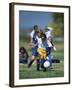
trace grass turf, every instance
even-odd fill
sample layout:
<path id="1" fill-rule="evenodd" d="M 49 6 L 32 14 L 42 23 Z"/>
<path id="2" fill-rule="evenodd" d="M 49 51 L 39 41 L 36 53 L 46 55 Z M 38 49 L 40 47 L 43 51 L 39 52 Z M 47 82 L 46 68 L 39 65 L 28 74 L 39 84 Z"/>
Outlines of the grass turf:
<path id="1" fill-rule="evenodd" d="M 59 42 L 61 43 L 56 43 L 55 45 L 57 49 L 57 51 L 56 52 L 52 51 L 53 58 L 59 59 L 60 61 L 60 63 L 53 63 L 52 68 L 53 66 L 53 69 L 49 69 L 45 72 L 44 73 L 41 69 L 41 71 L 37 71 L 36 68 L 36 63 L 34 62 L 32 66 L 30 67 L 32 68 L 27 68 L 27 64 L 21 64 L 20 62 L 19 67 L 19 79 L 24 79 L 37 78 L 48 78 L 59 77 L 63 77 L 64 75 L 64 54 L 63 47 L 64 49 L 63 45 L 63 42 Z M 28 52 L 29 56 L 31 56 L 31 50 L 29 45 L 27 45 L 29 44 L 23 41 L 20 41 L 20 46 L 24 46 Z"/>
<path id="2" fill-rule="evenodd" d="M 41 69 L 41 71 L 37 71 L 36 68 L 36 64 L 35 63 L 30 67 L 32 68 L 27 68 L 27 64 L 20 64 L 19 67 L 20 67 L 19 72 L 19 78 L 22 79 L 36 78 L 46 78 L 50 77 L 48 78 L 53 77 L 63 77 L 64 75 L 64 63 L 62 59 L 60 63 L 53 63 L 52 68 L 53 66 L 53 69 L 49 69 L 45 72 L 44 73 Z"/>

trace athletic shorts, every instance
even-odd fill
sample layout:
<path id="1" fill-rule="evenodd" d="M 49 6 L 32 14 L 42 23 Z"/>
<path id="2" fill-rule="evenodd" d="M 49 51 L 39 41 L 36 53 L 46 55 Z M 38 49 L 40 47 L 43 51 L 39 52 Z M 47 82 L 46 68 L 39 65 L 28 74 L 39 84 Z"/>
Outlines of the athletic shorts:
<path id="1" fill-rule="evenodd" d="M 40 48 L 38 48 L 37 51 L 41 59 L 46 59 L 46 50 L 44 50 Z"/>
<path id="2" fill-rule="evenodd" d="M 37 49 L 37 47 L 33 47 L 35 48 L 32 48 L 32 56 L 38 56 Z"/>
<path id="3" fill-rule="evenodd" d="M 51 47 L 47 47 L 46 50 L 47 55 L 50 55 L 51 53 Z"/>

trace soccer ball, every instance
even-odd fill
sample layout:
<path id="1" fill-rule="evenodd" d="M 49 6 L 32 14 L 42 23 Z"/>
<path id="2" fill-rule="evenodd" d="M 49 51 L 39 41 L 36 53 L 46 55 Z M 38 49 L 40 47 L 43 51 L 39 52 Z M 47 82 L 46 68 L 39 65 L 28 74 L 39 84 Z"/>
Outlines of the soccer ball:
<path id="1" fill-rule="evenodd" d="M 44 63 L 44 67 L 47 68 L 50 66 L 50 62 L 49 61 L 45 61 Z"/>

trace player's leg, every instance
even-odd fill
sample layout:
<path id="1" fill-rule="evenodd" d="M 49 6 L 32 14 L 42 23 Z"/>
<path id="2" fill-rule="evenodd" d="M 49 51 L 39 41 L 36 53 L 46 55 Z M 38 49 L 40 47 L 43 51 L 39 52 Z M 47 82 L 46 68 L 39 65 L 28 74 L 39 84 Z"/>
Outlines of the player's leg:
<path id="1" fill-rule="evenodd" d="M 41 70 L 40 69 L 40 57 L 38 51 L 37 54 L 36 58 L 37 57 L 36 59 L 36 64 L 37 62 L 36 67 L 37 71 Z"/>
<path id="2" fill-rule="evenodd" d="M 41 64 L 41 68 L 44 68 L 43 63 L 44 65 L 45 60 L 43 59 L 42 58 L 40 62 Z"/>
<path id="3" fill-rule="evenodd" d="M 46 53 L 43 53 L 43 58 L 41 58 L 41 69 L 42 67 L 43 71 L 46 71 L 46 68 L 44 67 L 44 63 L 46 60 Z"/>
<path id="4" fill-rule="evenodd" d="M 46 61 L 47 59 L 50 63 L 49 69 L 53 69 L 52 65 L 52 61 L 51 54 L 49 54 L 48 56 L 47 54 L 47 58 Z"/>
<path id="5" fill-rule="evenodd" d="M 28 65 L 28 68 L 31 67 L 32 64 L 35 59 L 35 48 L 32 48 L 32 55 L 31 60 Z"/>
<path id="6" fill-rule="evenodd" d="M 32 64 L 35 59 L 35 56 L 33 56 L 32 55 L 31 60 L 28 65 L 28 68 L 31 67 Z"/>
<path id="7" fill-rule="evenodd" d="M 44 71 L 46 71 L 46 67 L 45 69 L 43 65 L 45 61 L 46 53 L 44 52 L 45 51 L 39 48 L 37 49 L 39 50 L 37 50 L 40 57 L 40 61 L 41 67 L 43 70 Z"/>
<path id="8" fill-rule="evenodd" d="M 41 59 L 41 67 L 43 71 L 46 71 L 46 67 L 45 69 L 44 64 L 45 60 L 43 59 Z"/>
<path id="9" fill-rule="evenodd" d="M 41 70 L 40 69 L 40 61 L 41 60 L 37 59 L 37 71 Z"/>

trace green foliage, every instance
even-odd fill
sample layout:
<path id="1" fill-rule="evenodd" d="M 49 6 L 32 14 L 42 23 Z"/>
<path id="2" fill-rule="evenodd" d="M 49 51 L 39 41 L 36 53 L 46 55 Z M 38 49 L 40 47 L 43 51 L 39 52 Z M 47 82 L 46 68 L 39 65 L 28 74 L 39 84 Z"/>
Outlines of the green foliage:
<path id="1" fill-rule="evenodd" d="M 59 28 L 63 30 L 64 28 L 64 14 L 62 13 L 53 13 L 53 19 L 54 23 L 56 23 L 57 24 Z"/>
<path id="2" fill-rule="evenodd" d="M 50 23 L 48 26 L 53 28 L 53 32 L 51 33 L 55 36 L 53 37 L 63 37 L 64 35 L 64 31 L 60 29 L 56 23 Z"/>
<path id="3" fill-rule="evenodd" d="M 29 36 L 26 35 L 28 34 L 23 34 L 21 35 L 20 33 L 19 39 L 23 41 L 24 43 L 25 41 L 28 42 L 30 41 Z"/>
<path id="4" fill-rule="evenodd" d="M 64 19 L 62 18 L 64 18 L 64 14 L 62 13 L 53 13 L 54 22 L 58 23 L 62 22 L 60 23 L 64 23 Z"/>
<path id="5" fill-rule="evenodd" d="M 62 13 L 53 13 L 52 18 L 53 16 L 53 22 L 48 25 L 49 26 L 53 28 L 53 35 L 56 37 L 63 37 L 64 35 L 64 14 Z"/>

